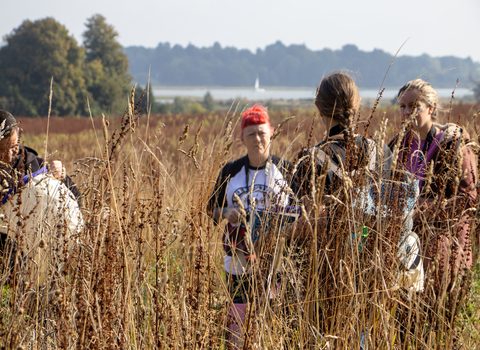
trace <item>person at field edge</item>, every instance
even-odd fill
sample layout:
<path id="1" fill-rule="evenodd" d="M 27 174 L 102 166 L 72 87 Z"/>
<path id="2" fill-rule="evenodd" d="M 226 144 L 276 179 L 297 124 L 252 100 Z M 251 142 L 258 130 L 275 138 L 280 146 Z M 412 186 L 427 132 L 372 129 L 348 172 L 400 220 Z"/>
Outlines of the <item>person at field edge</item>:
<path id="1" fill-rule="evenodd" d="M 255 253 L 247 243 L 246 229 L 240 221 L 241 217 L 239 207 L 243 207 L 248 215 L 254 206 L 257 210 L 273 210 L 289 206 L 287 174 L 291 167 L 291 163 L 270 153 L 270 141 L 273 131 L 266 108 L 256 105 L 242 113 L 241 134 L 241 139 L 248 153 L 243 157 L 233 161 L 224 166 L 216 182 L 215 189 L 208 206 L 216 223 L 227 221 L 227 225 L 223 238 L 225 253 L 225 261 L 226 281 L 232 296 L 233 306 L 230 310 L 230 314 L 236 321 L 230 327 L 230 340 L 235 348 L 241 348 L 243 343 L 242 326 L 245 316 L 245 307 L 250 295 L 249 270 L 249 262 L 254 259 Z M 259 237 L 251 237 L 251 241 L 254 245 Z"/>
<path id="2" fill-rule="evenodd" d="M 39 157 L 36 151 L 26 146 L 20 145 L 20 129 L 16 120 L 12 114 L 4 110 L 0 110 L 0 170 L 1 168 L 0 182 L 2 193 L 1 198 L 2 202 L 0 205 L 3 213 L 10 211 L 11 207 L 8 200 L 15 195 L 15 193 L 31 179 L 48 172 L 52 174 L 53 178 L 61 182 L 75 197 L 78 202 L 81 196 L 80 192 L 71 178 L 66 175 L 66 171 L 61 161 L 56 160 L 52 162 L 47 166 L 42 158 Z M 2 227 L 0 233 L 0 248 L 3 252 L 9 236 L 6 231 L 6 227 Z M 68 199 L 64 201 L 77 208 L 71 209 L 77 213 L 78 204 L 74 204 Z M 52 193 L 52 185 L 48 189 Z M 37 190 L 42 186 L 37 186 Z M 76 213 L 77 217 L 81 214 Z"/>
<path id="3" fill-rule="evenodd" d="M 399 146 L 398 160 L 401 165 L 414 175 L 419 181 L 420 198 L 418 203 L 419 207 L 414 218 L 416 232 L 421 233 L 421 241 L 424 248 L 424 266 L 426 273 L 431 269 L 433 260 L 438 258 L 434 281 L 436 288 L 440 287 L 443 274 L 448 273 L 454 276 L 465 269 L 470 269 L 473 263 L 471 246 L 470 225 L 472 218 L 472 209 L 476 207 L 477 195 L 476 185 L 478 180 L 475 155 L 467 145 L 471 138 L 466 130 L 453 123 L 442 125 L 435 122 L 440 108 L 436 92 L 431 84 L 420 79 L 415 79 L 404 85 L 398 92 L 398 100 L 402 122 L 414 115 L 410 129 L 402 134 L 397 134 L 389 144 L 392 150 Z"/>

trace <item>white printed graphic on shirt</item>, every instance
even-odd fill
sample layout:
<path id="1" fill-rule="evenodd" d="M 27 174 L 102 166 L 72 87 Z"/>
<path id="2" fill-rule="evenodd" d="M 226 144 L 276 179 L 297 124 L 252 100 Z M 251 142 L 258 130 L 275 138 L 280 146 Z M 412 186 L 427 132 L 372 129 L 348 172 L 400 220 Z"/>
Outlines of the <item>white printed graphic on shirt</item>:
<path id="1" fill-rule="evenodd" d="M 234 193 L 238 195 L 246 211 L 249 212 L 252 204 L 258 209 L 265 209 L 271 206 L 288 206 L 288 195 L 284 191 L 288 186 L 281 173 L 274 164 L 271 164 L 267 175 L 264 168 L 257 170 L 249 169 L 249 183 L 247 187 L 244 167 L 230 181 L 227 188 L 227 202 L 228 206 L 238 208 L 238 204 L 236 199 Z M 255 182 L 252 189 L 252 181 L 255 177 Z"/>
<path id="2" fill-rule="evenodd" d="M 226 191 L 227 195 L 227 206 L 238 208 L 238 203 L 234 195 L 237 194 L 241 201 L 247 213 L 250 213 L 252 203 L 256 209 L 267 209 L 273 206 L 285 207 L 288 206 L 288 195 L 286 192 L 287 184 L 282 174 L 274 164 L 270 164 L 267 175 L 265 169 L 249 169 L 248 178 L 249 182 L 247 187 L 246 171 L 244 167 L 232 178 L 231 178 Z M 237 257 L 225 255 L 225 270 L 229 273 L 237 275 L 244 273 L 246 268 L 245 263 Z M 252 189 L 252 180 L 255 179 L 254 185 Z"/>

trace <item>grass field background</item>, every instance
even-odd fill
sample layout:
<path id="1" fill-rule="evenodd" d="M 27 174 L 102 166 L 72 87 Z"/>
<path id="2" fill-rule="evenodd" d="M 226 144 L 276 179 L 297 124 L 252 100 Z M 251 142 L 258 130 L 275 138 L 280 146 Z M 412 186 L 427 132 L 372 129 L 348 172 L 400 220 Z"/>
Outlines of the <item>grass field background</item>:
<path id="1" fill-rule="evenodd" d="M 6 348 L 64 348 L 68 349 L 119 348 L 210 349 L 227 348 L 228 296 L 223 278 L 222 227 L 214 225 L 206 210 L 206 204 L 213 190 L 215 180 L 222 165 L 245 154 L 240 138 L 239 121 L 244 105 L 233 105 L 229 113 L 149 115 L 134 110 L 131 105 L 125 117 L 87 118 L 19 118 L 23 143 L 49 158 L 62 160 L 85 197 L 82 210 L 85 226 L 76 242 L 80 242 L 65 260 L 62 269 L 53 263 L 57 249 L 47 245 L 47 260 L 51 262 L 46 283 L 18 271 L 13 281 L 5 267 L 1 279 L 0 344 Z M 358 349 L 362 334 L 367 335 L 371 349 L 424 349 L 479 348 L 480 293 L 478 267 L 459 282 L 458 286 L 439 295 L 413 295 L 394 287 L 394 279 L 381 269 L 385 262 L 371 262 L 374 273 L 366 274 L 361 262 L 361 251 L 348 249 L 341 243 L 330 260 L 326 260 L 311 249 L 322 240 L 322 227 L 314 235 L 288 245 L 277 236 L 271 237 L 259 259 L 255 277 L 259 287 L 256 301 L 249 305 L 249 321 L 246 326 L 246 348 L 290 349 L 295 348 Z M 315 145 L 324 138 L 325 129 L 313 109 L 271 110 L 270 115 L 274 127 L 292 116 L 272 143 L 272 153 L 293 161 L 302 147 Z M 362 109 L 358 132 L 373 135 L 380 130 L 381 121 L 388 117 L 384 141 L 388 142 L 401 127 L 397 106 Z M 472 138 L 479 142 L 478 121 L 471 122 L 480 105 L 447 102 L 441 120 L 467 125 Z M 282 275 L 282 291 L 275 301 L 264 301 L 260 281 Z M 345 226 L 339 225 L 333 236 L 338 242 L 345 242 Z M 350 215 L 349 211 L 339 211 L 338 221 L 347 225 Z M 388 261 L 396 253 L 375 248 Z M 409 337 L 402 337 L 402 327 L 414 329 Z"/>

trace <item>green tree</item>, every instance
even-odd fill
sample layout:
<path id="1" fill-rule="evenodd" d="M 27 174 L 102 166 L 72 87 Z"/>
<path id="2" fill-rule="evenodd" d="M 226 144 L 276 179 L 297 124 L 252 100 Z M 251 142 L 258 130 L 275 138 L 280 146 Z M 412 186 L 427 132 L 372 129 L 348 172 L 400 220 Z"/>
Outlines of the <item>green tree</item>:
<path id="1" fill-rule="evenodd" d="M 97 14 L 88 19 L 86 24 L 87 30 L 83 33 L 85 50 L 86 56 L 84 69 L 87 88 L 90 93 L 93 100 L 92 104 L 105 110 L 106 109 L 113 113 L 117 113 L 122 112 L 131 87 L 131 78 L 128 72 L 129 66 L 128 59 L 124 52 L 123 47 L 117 42 L 116 38 L 118 35 L 113 26 L 108 25 L 104 16 Z"/>
<path id="2" fill-rule="evenodd" d="M 180 97 L 175 97 L 174 100 L 171 110 L 172 113 L 176 114 L 181 113 L 185 113 L 187 108 L 187 101 L 186 101 Z"/>
<path id="3" fill-rule="evenodd" d="M 84 51 L 78 45 L 75 39 L 69 35 L 67 29 L 52 18 L 47 18 L 36 22 L 26 21 L 5 38 L 7 44 L 0 49 L 0 108 L 7 109 L 16 115 L 28 116 L 47 115 L 49 103 L 49 89 L 52 75 L 54 79 L 52 107 L 52 115 L 67 115 L 83 113 L 87 95 L 87 91 L 82 72 L 82 63 L 84 59 Z"/>
<path id="4" fill-rule="evenodd" d="M 203 102 L 203 106 L 208 112 L 213 111 L 215 107 L 215 103 L 210 91 L 207 91 L 207 92 L 204 97 Z"/>
<path id="5" fill-rule="evenodd" d="M 188 113 L 192 114 L 199 113 L 203 113 L 207 110 L 201 104 L 197 102 L 193 102 L 188 105 Z"/>

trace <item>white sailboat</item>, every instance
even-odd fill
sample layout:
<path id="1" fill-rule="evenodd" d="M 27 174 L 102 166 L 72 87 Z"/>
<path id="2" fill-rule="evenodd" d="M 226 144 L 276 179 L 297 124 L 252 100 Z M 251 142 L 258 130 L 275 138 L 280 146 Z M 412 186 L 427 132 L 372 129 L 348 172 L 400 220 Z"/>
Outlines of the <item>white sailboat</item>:
<path id="1" fill-rule="evenodd" d="M 265 89 L 261 88 L 259 88 L 259 79 L 258 74 L 255 82 L 254 91 L 257 92 L 265 92 Z"/>

